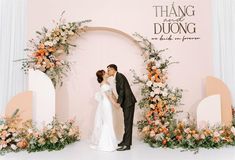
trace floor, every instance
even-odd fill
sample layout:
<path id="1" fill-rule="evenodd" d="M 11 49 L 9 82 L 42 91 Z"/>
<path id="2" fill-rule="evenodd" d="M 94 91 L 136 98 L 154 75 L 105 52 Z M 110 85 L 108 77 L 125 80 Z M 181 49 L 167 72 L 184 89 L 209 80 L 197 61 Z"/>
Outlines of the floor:
<path id="1" fill-rule="evenodd" d="M 86 140 L 81 140 L 81 141 L 71 145 L 60 151 L 31 153 L 29 154 L 26 152 L 13 153 L 9 153 L 4 156 L 0 156 L 0 160 L 235 160 L 235 147 L 231 147 L 219 149 L 215 149 L 211 150 L 201 149 L 197 155 L 192 152 L 188 151 L 182 152 L 181 149 L 177 149 L 171 150 L 173 149 L 152 148 L 145 144 L 135 138 L 132 149 L 130 151 L 116 152 L 118 151 L 112 152 L 107 152 L 97 151 L 89 148 L 88 144 Z"/>

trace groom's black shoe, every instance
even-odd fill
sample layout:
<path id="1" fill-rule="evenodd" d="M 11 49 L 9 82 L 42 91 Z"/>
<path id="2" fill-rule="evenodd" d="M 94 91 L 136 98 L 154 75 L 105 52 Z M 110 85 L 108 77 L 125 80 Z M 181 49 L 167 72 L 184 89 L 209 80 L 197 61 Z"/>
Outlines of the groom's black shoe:
<path id="1" fill-rule="evenodd" d="M 120 147 L 124 145 L 124 143 L 122 142 L 118 144 L 118 147 Z"/>
<path id="2" fill-rule="evenodd" d="M 130 150 L 130 146 L 124 146 L 126 145 L 122 146 L 121 147 L 117 149 L 117 151 L 121 151 Z"/>

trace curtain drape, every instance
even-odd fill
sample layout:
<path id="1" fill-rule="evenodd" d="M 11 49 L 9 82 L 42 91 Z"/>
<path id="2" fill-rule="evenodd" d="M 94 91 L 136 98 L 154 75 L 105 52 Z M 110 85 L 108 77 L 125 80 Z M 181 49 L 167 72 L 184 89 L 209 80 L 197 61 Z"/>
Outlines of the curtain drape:
<path id="1" fill-rule="evenodd" d="M 212 0 L 213 6 L 213 16 L 214 38 L 213 36 L 214 42 L 214 72 L 216 77 L 221 79 L 226 83 L 230 90 L 232 95 L 233 101 L 233 107 L 235 104 L 235 0 Z"/>
<path id="2" fill-rule="evenodd" d="M 8 101 L 15 95 L 20 92 L 25 90 L 26 84 L 26 76 L 21 69 L 21 63 L 14 62 L 14 60 L 21 59 L 25 56 L 24 47 L 25 49 L 25 38 L 26 22 L 25 24 L 26 16 L 26 0 L 0 0 L 0 114 L 3 114 L 5 108 Z"/>

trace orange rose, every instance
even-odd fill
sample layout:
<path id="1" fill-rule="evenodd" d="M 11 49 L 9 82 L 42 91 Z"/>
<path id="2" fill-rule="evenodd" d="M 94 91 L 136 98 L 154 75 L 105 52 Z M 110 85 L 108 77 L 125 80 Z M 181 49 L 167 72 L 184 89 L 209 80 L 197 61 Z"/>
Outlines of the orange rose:
<path id="1" fill-rule="evenodd" d="M 178 141 L 182 140 L 182 136 L 181 135 L 177 135 L 176 138 Z"/>
<path id="2" fill-rule="evenodd" d="M 213 141 L 217 143 L 220 141 L 219 137 L 213 137 Z"/>
<path id="3" fill-rule="evenodd" d="M 38 47 L 40 49 L 44 49 L 45 47 L 45 45 L 41 43 L 40 43 Z"/>
<path id="4" fill-rule="evenodd" d="M 163 128 L 163 133 L 166 134 L 168 133 L 168 129 L 167 128 Z"/>
<path id="5" fill-rule="evenodd" d="M 193 130 L 191 132 L 193 135 L 197 133 L 195 132 L 197 131 Z"/>
<path id="6" fill-rule="evenodd" d="M 161 73 L 161 71 L 157 69 L 156 72 L 156 74 L 160 75 Z"/>
<path id="7" fill-rule="evenodd" d="M 148 75 L 148 79 L 151 80 L 152 74 L 150 72 Z"/>
<path id="8" fill-rule="evenodd" d="M 162 108 L 163 106 L 162 107 L 162 102 L 158 102 L 157 106 L 158 108 Z"/>
<path id="9" fill-rule="evenodd" d="M 56 50 L 56 48 L 54 47 L 48 48 L 48 51 L 51 52 L 55 52 Z"/>
<path id="10" fill-rule="evenodd" d="M 28 142 L 26 140 L 22 140 L 17 143 L 17 147 L 22 148 L 20 149 L 24 149 L 28 146 Z"/>
<path id="11" fill-rule="evenodd" d="M 168 142 L 167 141 L 165 138 L 162 142 L 163 146 L 164 145 Z"/>
<path id="12" fill-rule="evenodd" d="M 40 49 L 37 51 L 37 55 L 42 56 L 44 56 L 46 54 L 46 50 L 44 49 Z"/>

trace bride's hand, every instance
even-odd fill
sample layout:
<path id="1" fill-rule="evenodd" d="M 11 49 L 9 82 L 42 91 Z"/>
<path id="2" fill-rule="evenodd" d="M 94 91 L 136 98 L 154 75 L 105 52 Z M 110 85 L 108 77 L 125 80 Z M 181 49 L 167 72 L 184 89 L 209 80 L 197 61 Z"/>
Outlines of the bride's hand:
<path id="1" fill-rule="evenodd" d="M 115 107 L 117 108 L 121 108 L 121 105 L 119 103 L 115 103 Z"/>

